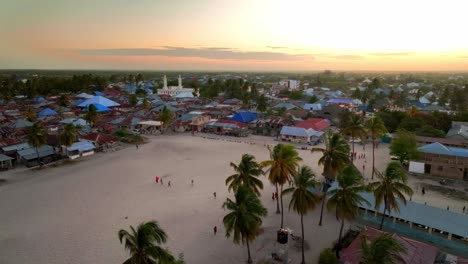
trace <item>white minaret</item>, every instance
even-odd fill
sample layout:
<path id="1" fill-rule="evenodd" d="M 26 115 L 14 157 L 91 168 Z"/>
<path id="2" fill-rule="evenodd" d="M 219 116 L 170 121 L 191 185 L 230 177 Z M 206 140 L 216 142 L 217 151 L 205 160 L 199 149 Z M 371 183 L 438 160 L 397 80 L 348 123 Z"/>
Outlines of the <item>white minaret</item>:
<path id="1" fill-rule="evenodd" d="M 179 75 L 178 80 L 178 88 L 181 89 L 182 89 L 182 82 L 181 75 Z"/>
<path id="2" fill-rule="evenodd" d="M 164 75 L 163 80 L 163 89 L 167 89 L 167 79 L 166 75 Z"/>

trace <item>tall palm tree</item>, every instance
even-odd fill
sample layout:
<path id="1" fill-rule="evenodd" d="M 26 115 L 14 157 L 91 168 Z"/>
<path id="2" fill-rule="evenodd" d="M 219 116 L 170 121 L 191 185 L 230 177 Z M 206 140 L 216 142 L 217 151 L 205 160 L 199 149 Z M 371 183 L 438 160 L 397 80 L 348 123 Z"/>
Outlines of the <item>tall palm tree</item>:
<path id="1" fill-rule="evenodd" d="M 340 134 L 329 131 L 326 133 L 324 138 L 325 148 L 312 148 L 311 153 L 318 152 L 322 153 L 322 157 L 319 159 L 318 164 L 324 167 L 323 171 L 323 175 L 326 179 L 323 190 L 323 195 L 322 199 L 321 212 L 319 223 L 319 225 L 322 225 L 323 213 L 329 183 L 333 181 L 338 173 L 339 172 L 350 163 L 349 156 L 350 148 L 348 144 Z"/>
<path id="2" fill-rule="evenodd" d="M 399 241 L 393 237 L 389 234 L 383 234 L 371 241 L 365 236 L 362 237 L 361 246 L 362 257 L 360 263 L 365 264 L 373 264 L 377 263 L 386 264 L 394 264 L 405 263 L 402 259 L 400 254 L 407 252 L 407 248 Z"/>
<path id="3" fill-rule="evenodd" d="M 246 186 L 239 186 L 235 194 L 235 201 L 227 198 L 222 207 L 231 211 L 222 219 L 226 230 L 226 237 L 233 236 L 233 242 L 237 244 L 241 243 L 246 244 L 248 253 L 248 263 L 252 263 L 252 260 L 250 250 L 250 242 L 254 241 L 258 234 L 258 231 L 262 223 L 262 217 L 267 216 L 267 210 L 263 206 L 257 195 Z"/>
<path id="4" fill-rule="evenodd" d="M 260 197 L 260 192 L 263 188 L 263 182 L 258 178 L 263 172 L 260 166 L 256 161 L 254 156 L 248 154 L 244 154 L 239 164 L 237 165 L 231 162 L 230 165 L 235 171 L 236 173 L 228 177 L 225 182 L 228 187 L 228 191 L 233 190 L 235 193 L 242 184 L 253 191 Z"/>
<path id="5" fill-rule="evenodd" d="M 269 180 L 280 186 L 280 191 L 281 221 L 281 228 L 283 228 L 284 221 L 283 198 L 283 185 L 290 180 L 297 171 L 299 164 L 302 159 L 293 145 L 285 144 L 277 144 L 273 149 L 270 156 L 270 160 L 264 161 L 261 164 L 262 167 L 270 167 L 267 171 L 269 174 Z"/>
<path id="6" fill-rule="evenodd" d="M 341 222 L 341 226 L 338 241 L 338 252 L 341 247 L 341 241 L 344 224 L 346 220 L 350 221 L 355 219 L 359 212 L 359 206 L 364 203 L 371 204 L 361 196 L 361 193 L 366 191 L 367 187 L 362 184 L 363 179 L 361 175 L 353 165 L 349 165 L 337 176 L 338 188 L 330 191 L 329 192 L 330 197 L 327 203 L 327 210 L 335 210 L 336 219 Z"/>
<path id="7" fill-rule="evenodd" d="M 37 115 L 37 114 L 33 109 L 31 106 L 27 106 L 24 114 L 26 118 L 28 121 L 32 122 L 36 119 Z"/>
<path id="8" fill-rule="evenodd" d="M 97 107 L 92 104 L 91 103 L 88 107 L 88 110 L 85 116 L 85 120 L 86 120 L 88 124 L 90 124 L 91 128 L 95 124 L 98 118 Z"/>
<path id="9" fill-rule="evenodd" d="M 28 144 L 35 148 L 37 157 L 39 162 L 41 161 L 39 154 L 38 148 L 42 146 L 47 144 L 47 132 L 44 126 L 43 126 L 39 123 L 35 122 L 29 129 L 27 136 L 27 140 Z"/>
<path id="10" fill-rule="evenodd" d="M 355 139 L 358 138 L 362 140 L 363 140 L 365 133 L 365 131 L 362 123 L 362 119 L 361 117 L 357 115 L 353 115 L 350 120 L 350 122 L 348 126 L 343 129 L 342 134 L 345 136 L 350 135 L 352 138 L 352 148 L 351 163 L 354 159 L 354 151 Z"/>
<path id="11" fill-rule="evenodd" d="M 125 249 L 129 251 L 131 256 L 122 264 L 166 264 L 173 263 L 175 259 L 168 250 L 164 249 L 160 245 L 167 242 L 167 235 L 160 227 L 156 221 L 142 222 L 135 231 L 134 226 L 130 226 L 130 233 L 122 228 L 118 233 L 118 235 L 121 245 L 124 241 Z"/>
<path id="12" fill-rule="evenodd" d="M 372 143 L 372 174 L 371 179 L 374 179 L 375 167 L 375 155 L 376 139 L 382 136 L 386 133 L 387 133 L 387 130 L 384 123 L 380 117 L 376 116 L 367 121 L 365 125 L 366 132 L 371 135 Z"/>
<path id="13" fill-rule="evenodd" d="M 380 230 L 382 230 L 386 211 L 390 212 L 393 209 L 397 213 L 399 212 L 399 208 L 397 200 L 401 200 L 406 206 L 406 198 L 404 194 L 411 196 L 413 193 L 412 189 L 407 185 L 407 175 L 403 170 L 398 162 L 390 162 L 387 166 L 385 173 L 381 173 L 376 170 L 378 181 L 369 184 L 370 189 L 373 191 L 375 198 L 375 208 L 378 209 L 383 202 L 384 208 L 381 222 L 380 226 Z"/>
<path id="14" fill-rule="evenodd" d="M 76 142 L 78 138 L 77 135 L 77 128 L 72 124 L 66 124 L 64 127 L 64 128 L 60 135 L 60 139 L 62 144 L 66 146 L 70 146 L 75 142 Z"/>
<path id="15" fill-rule="evenodd" d="M 159 115 L 159 117 L 163 124 L 163 132 L 168 127 L 171 122 L 173 118 L 173 114 L 165 105 Z"/>
<path id="16" fill-rule="evenodd" d="M 311 191 L 312 189 L 318 187 L 319 183 L 315 180 L 315 176 L 313 172 L 310 167 L 306 166 L 302 166 L 294 177 L 294 186 L 286 189 L 283 192 L 283 194 L 287 194 L 292 193 L 292 197 L 289 205 L 289 209 L 292 209 L 300 215 L 301 223 L 301 229 L 302 239 L 301 243 L 302 257 L 302 264 L 306 263 L 305 262 L 304 249 L 304 239 L 305 241 L 304 229 L 303 216 L 314 209 L 316 205 L 320 202 L 320 197 Z"/>

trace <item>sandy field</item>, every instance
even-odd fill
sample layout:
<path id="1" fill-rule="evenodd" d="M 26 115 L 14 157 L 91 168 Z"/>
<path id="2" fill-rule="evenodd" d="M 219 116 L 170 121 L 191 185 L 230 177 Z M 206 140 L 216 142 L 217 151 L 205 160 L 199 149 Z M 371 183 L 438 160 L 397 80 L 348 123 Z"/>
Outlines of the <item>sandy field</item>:
<path id="1" fill-rule="evenodd" d="M 259 162 L 269 157 L 264 143 L 273 142 L 271 138 L 252 137 L 253 144 L 231 142 L 184 135 L 151 137 L 148 143 L 138 148 L 129 147 L 116 152 L 98 154 L 84 160 L 58 167 L 32 171 L 23 169 L 2 172 L 0 178 L 7 178 L 10 183 L 0 187 L 0 263 L 50 263 L 91 263 L 95 264 L 122 263 L 128 255 L 118 240 L 117 233 L 119 229 L 137 225 L 143 221 L 157 220 L 169 236 L 168 248 L 176 255 L 183 251 L 186 263 L 243 263 L 246 259 L 246 248 L 232 243 L 230 239 L 225 239 L 222 218 L 226 213 L 221 206 L 229 194 L 224 183 L 225 178 L 233 172 L 229 165 L 231 161 L 237 163 L 244 153 L 254 154 Z M 306 239 L 311 248 L 305 253 L 309 263 L 315 263 L 319 252 L 338 237 L 339 224 L 331 213 L 324 214 L 324 226 L 318 227 L 319 208 L 305 217 Z M 263 177 L 265 187 L 261 198 L 264 205 L 269 211 L 263 225 L 265 232 L 252 245 L 253 260 L 259 260 L 271 254 L 276 230 L 280 223 L 280 216 L 275 213 L 276 204 L 270 197 L 275 188 Z M 460 207 L 461 201 L 449 201 L 433 192 L 422 197 L 417 192 L 412 200 L 424 199 L 429 204 L 445 208 L 446 203 L 454 203 L 453 208 Z M 299 150 L 305 164 L 311 166 L 318 176 L 322 170 L 317 165 L 318 155 L 305 150 Z M 285 224 L 300 235 L 300 219 L 298 215 L 286 211 Z M 388 159 L 388 148 L 383 144 L 376 152 L 379 169 L 384 167 Z M 294 263 L 299 262 L 300 254 L 295 248 L 290 248 L 289 255 Z M 365 174 L 370 177 L 370 147 L 366 147 L 367 160 Z M 153 181 L 156 175 L 164 178 L 164 185 L 157 184 Z M 357 160 L 357 165 L 360 169 L 365 160 Z M 215 224 L 218 228 L 218 235 L 212 234 Z M 410 183 L 416 186 L 421 182 L 414 180 Z M 285 204 L 289 203 L 289 198 L 285 197 Z M 217 192 L 217 197 L 213 198 L 213 192 Z M 190 186 L 193 178 L 195 186 Z M 166 186 L 170 180 L 171 187 Z"/>

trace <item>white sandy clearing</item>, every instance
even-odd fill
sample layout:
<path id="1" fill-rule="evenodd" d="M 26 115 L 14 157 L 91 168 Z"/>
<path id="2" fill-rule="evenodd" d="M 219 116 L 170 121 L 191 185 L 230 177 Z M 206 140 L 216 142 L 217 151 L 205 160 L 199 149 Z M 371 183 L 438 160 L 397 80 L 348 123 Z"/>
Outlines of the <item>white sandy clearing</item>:
<path id="1" fill-rule="evenodd" d="M 138 150 L 132 147 L 116 152 L 96 155 L 90 159 L 69 165 L 36 171 L 11 170 L 7 176 L 14 182 L 0 187 L 0 263 L 68 263 L 91 263 L 95 264 L 122 263 L 128 256 L 117 237 L 117 231 L 130 225 L 136 226 L 143 221 L 157 220 L 169 236 L 168 248 L 176 255 L 183 251 L 187 263 L 243 263 L 246 258 L 246 248 L 236 245 L 224 237 L 222 219 L 226 212 L 220 207 L 229 194 L 224 184 L 225 178 L 232 173 L 229 162 L 238 162 L 244 153 L 254 154 L 260 162 L 268 157 L 268 152 L 262 144 L 255 145 L 199 138 L 185 135 L 152 137 L 149 143 L 141 146 Z M 318 209 L 305 218 L 306 238 L 311 248 L 305 254 L 310 263 L 315 263 L 320 251 L 338 237 L 339 225 L 332 214 L 325 214 L 323 227 L 318 227 Z M 274 213 L 276 204 L 270 199 L 274 188 L 263 177 L 265 188 L 262 194 L 262 201 L 269 211 L 263 225 L 266 231 L 252 246 L 253 258 L 258 260 L 267 256 L 271 251 L 274 232 L 279 226 L 280 218 Z M 300 150 L 304 163 L 313 167 L 317 175 L 322 171 L 317 165 L 318 154 L 311 155 L 309 151 Z M 294 230 L 296 235 L 300 233 L 299 216 L 289 211 L 285 216 L 286 225 Z M 383 166 L 388 159 L 386 148 L 380 147 L 378 162 Z M 300 253 L 292 249 L 289 254 L 295 264 L 300 257 Z M 154 182 L 154 176 L 163 176 L 164 186 Z M 213 225 L 218 226 L 218 235 L 213 235 Z M 217 192 L 217 198 L 213 199 L 213 192 Z M 190 183 L 193 178 L 195 183 L 193 188 Z M 290 199 L 285 198 L 285 207 Z M 172 187 L 166 187 L 169 180 Z"/>

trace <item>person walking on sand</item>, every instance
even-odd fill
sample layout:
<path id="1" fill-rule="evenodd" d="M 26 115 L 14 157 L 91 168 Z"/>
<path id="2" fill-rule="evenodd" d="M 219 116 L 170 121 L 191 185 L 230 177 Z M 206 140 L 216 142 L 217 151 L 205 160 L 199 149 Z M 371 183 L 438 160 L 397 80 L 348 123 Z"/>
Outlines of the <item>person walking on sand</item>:
<path id="1" fill-rule="evenodd" d="M 158 183 L 159 181 L 159 177 L 157 175 L 155 178 L 155 182 Z"/>
<path id="2" fill-rule="evenodd" d="M 138 144 L 136 144 L 136 148 L 138 151 Z"/>
<path id="3" fill-rule="evenodd" d="M 425 189 L 426 188 L 422 187 L 422 195 L 425 195 Z"/>
<path id="4" fill-rule="evenodd" d="M 218 234 L 217 233 L 217 226 L 215 226 L 213 227 L 214 235 Z"/>
<path id="5" fill-rule="evenodd" d="M 191 183 L 192 187 L 194 184 L 194 180 L 192 178 Z"/>
<path id="6" fill-rule="evenodd" d="M 463 212 L 464 213 L 465 213 L 466 207 L 464 205 L 462 210 Z"/>
<path id="7" fill-rule="evenodd" d="M 216 192 L 213 193 L 214 198 L 216 198 Z"/>
<path id="8" fill-rule="evenodd" d="M 162 186 L 163 184 L 163 179 L 161 177 L 160 182 Z"/>
<path id="9" fill-rule="evenodd" d="M 171 187 L 171 181 L 168 181 L 168 187 Z"/>

